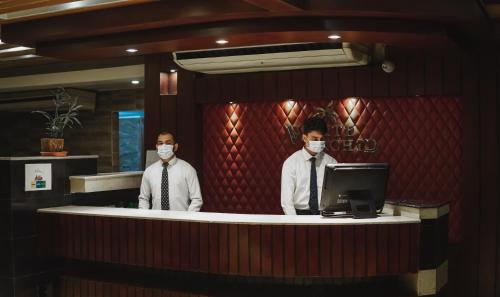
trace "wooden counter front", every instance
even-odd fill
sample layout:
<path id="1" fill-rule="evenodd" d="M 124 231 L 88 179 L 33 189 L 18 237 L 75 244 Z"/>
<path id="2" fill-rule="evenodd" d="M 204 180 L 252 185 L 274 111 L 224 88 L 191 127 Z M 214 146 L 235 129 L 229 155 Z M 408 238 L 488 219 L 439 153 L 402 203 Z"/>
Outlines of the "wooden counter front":
<path id="1" fill-rule="evenodd" d="M 353 278 L 404 274 L 418 271 L 419 262 L 419 220 L 414 218 L 384 215 L 375 219 L 356 220 L 352 219 L 331 219 L 314 216 L 245 215 L 214 213 L 197 213 L 71 206 L 39 210 L 41 237 L 41 251 L 46 257 L 90 262 L 137 266 L 141 267 L 222 275 L 293 278 L 298 277 Z"/>

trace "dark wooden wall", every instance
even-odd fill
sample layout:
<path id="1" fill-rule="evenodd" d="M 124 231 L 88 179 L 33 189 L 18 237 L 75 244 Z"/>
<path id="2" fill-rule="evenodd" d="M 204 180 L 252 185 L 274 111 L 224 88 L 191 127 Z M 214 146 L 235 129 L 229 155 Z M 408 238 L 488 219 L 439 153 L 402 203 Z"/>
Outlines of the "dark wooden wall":
<path id="1" fill-rule="evenodd" d="M 183 156 L 186 160 L 195 164 L 201 173 L 201 138 L 199 124 L 201 119 L 200 104 L 267 100 L 278 100 L 298 98 L 302 100 L 339 98 L 353 96 L 363 96 L 367 97 L 453 95 L 463 97 L 463 188 L 465 213 L 460 217 L 465 221 L 462 240 L 457 246 L 457 263 L 450 263 L 451 282 L 460 283 L 460 288 L 456 291 L 464 296 L 500 296 L 500 221 L 498 217 L 498 173 L 499 165 L 497 156 L 499 139 L 498 102 L 498 80 L 500 72 L 498 53 L 477 52 L 456 52 L 428 55 L 417 53 L 390 53 L 396 64 L 396 70 L 388 75 L 377 65 L 363 67 L 222 75 L 195 75 L 181 71 L 179 78 L 178 95 L 168 104 L 159 104 L 159 86 L 147 82 L 158 80 L 158 72 L 151 71 L 158 67 L 159 56 L 146 59 L 145 135 L 153 136 L 163 125 L 188 135 L 183 135 L 182 147 L 191 147 L 190 153 Z"/>
<path id="2" fill-rule="evenodd" d="M 461 56 L 457 54 L 445 57 L 408 56 L 400 54 L 395 56 L 396 64 L 396 70 L 390 74 L 383 72 L 379 64 L 363 67 L 336 68 L 273 72 L 226 75 L 206 75 L 196 80 L 196 101 L 203 103 L 226 103 L 230 101 L 248 101 L 296 99 L 305 100 L 343 98 L 352 96 L 369 97 L 447 95 L 461 95 Z"/>
<path id="3" fill-rule="evenodd" d="M 152 55 L 145 58 L 145 99 L 146 97 L 144 110 L 145 114 L 144 148 L 147 150 L 155 149 L 156 139 L 158 134 L 163 131 L 167 131 L 173 133 L 179 146 L 178 156 L 188 161 L 201 173 L 201 139 L 201 107 L 195 101 L 195 90 L 194 86 L 196 74 L 181 70 L 174 64 L 170 56 L 160 55 Z M 170 69 L 178 69 L 178 84 L 177 89 L 183 89 L 175 95 L 160 95 L 160 73 L 165 72 L 169 73 Z"/>
<path id="4" fill-rule="evenodd" d="M 464 132 L 466 132 L 464 162 L 470 166 L 466 168 L 464 179 L 465 209 L 469 210 L 463 217 L 467 221 L 464 241 L 462 282 L 466 285 L 465 296 L 500 296 L 500 225 L 498 203 L 498 188 L 499 180 L 498 175 L 499 165 L 498 161 L 499 139 L 498 79 L 500 72 L 498 55 L 489 55 L 479 54 L 475 58 L 464 61 L 462 69 L 463 96 L 466 103 L 464 113 L 465 119 Z"/>

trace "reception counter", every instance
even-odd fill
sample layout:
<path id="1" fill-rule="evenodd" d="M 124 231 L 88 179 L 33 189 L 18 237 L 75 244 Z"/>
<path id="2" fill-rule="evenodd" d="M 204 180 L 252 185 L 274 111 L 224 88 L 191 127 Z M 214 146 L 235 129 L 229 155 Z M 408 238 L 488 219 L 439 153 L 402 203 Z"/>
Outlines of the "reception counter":
<path id="1" fill-rule="evenodd" d="M 175 271 L 200 273 L 222 276 L 260 277 L 279 279 L 308 278 L 327 278 L 348 279 L 416 273 L 419 267 L 419 228 L 420 222 L 419 218 L 385 214 L 373 219 L 327 218 L 316 216 L 256 215 L 243 214 L 201 213 L 75 206 L 39 209 L 40 225 L 43 241 L 41 246 L 43 254 L 50 258 L 91 263 L 103 263 Z"/>

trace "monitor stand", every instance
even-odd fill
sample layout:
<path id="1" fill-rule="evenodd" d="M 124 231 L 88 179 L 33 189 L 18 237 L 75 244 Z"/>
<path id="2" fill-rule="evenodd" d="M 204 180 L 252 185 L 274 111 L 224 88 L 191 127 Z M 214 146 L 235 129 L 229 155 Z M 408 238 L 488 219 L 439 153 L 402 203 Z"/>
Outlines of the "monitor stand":
<path id="1" fill-rule="evenodd" d="M 374 201 L 370 192 L 366 190 L 356 190 L 352 191 L 348 191 L 343 198 L 347 200 L 348 204 L 338 209 L 334 210 L 325 210 L 321 211 L 321 215 L 327 217 L 352 217 L 356 219 L 375 218 L 377 217 L 377 212 Z M 339 214 L 338 210 L 345 211 L 345 212 Z"/>
<path id="2" fill-rule="evenodd" d="M 353 218 L 358 219 L 372 218 L 376 218 L 377 217 L 377 213 L 374 202 L 373 200 L 361 200 L 351 199 L 350 202 L 352 214 Z"/>

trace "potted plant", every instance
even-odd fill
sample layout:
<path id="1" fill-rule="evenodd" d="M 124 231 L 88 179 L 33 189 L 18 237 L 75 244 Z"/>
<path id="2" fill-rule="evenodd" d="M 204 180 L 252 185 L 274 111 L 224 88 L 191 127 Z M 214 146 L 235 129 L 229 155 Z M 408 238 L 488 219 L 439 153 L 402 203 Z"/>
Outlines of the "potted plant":
<path id="1" fill-rule="evenodd" d="M 44 111 L 34 111 L 31 113 L 37 113 L 43 115 L 46 119 L 46 130 L 47 138 L 41 138 L 41 154 L 47 156 L 66 156 L 68 151 L 64 151 L 64 128 L 73 128 L 76 126 L 82 127 L 81 122 L 77 119 L 79 110 L 83 106 L 77 104 L 77 98 L 72 97 L 64 88 L 58 88 L 54 93 L 54 111 L 51 113 Z"/>

